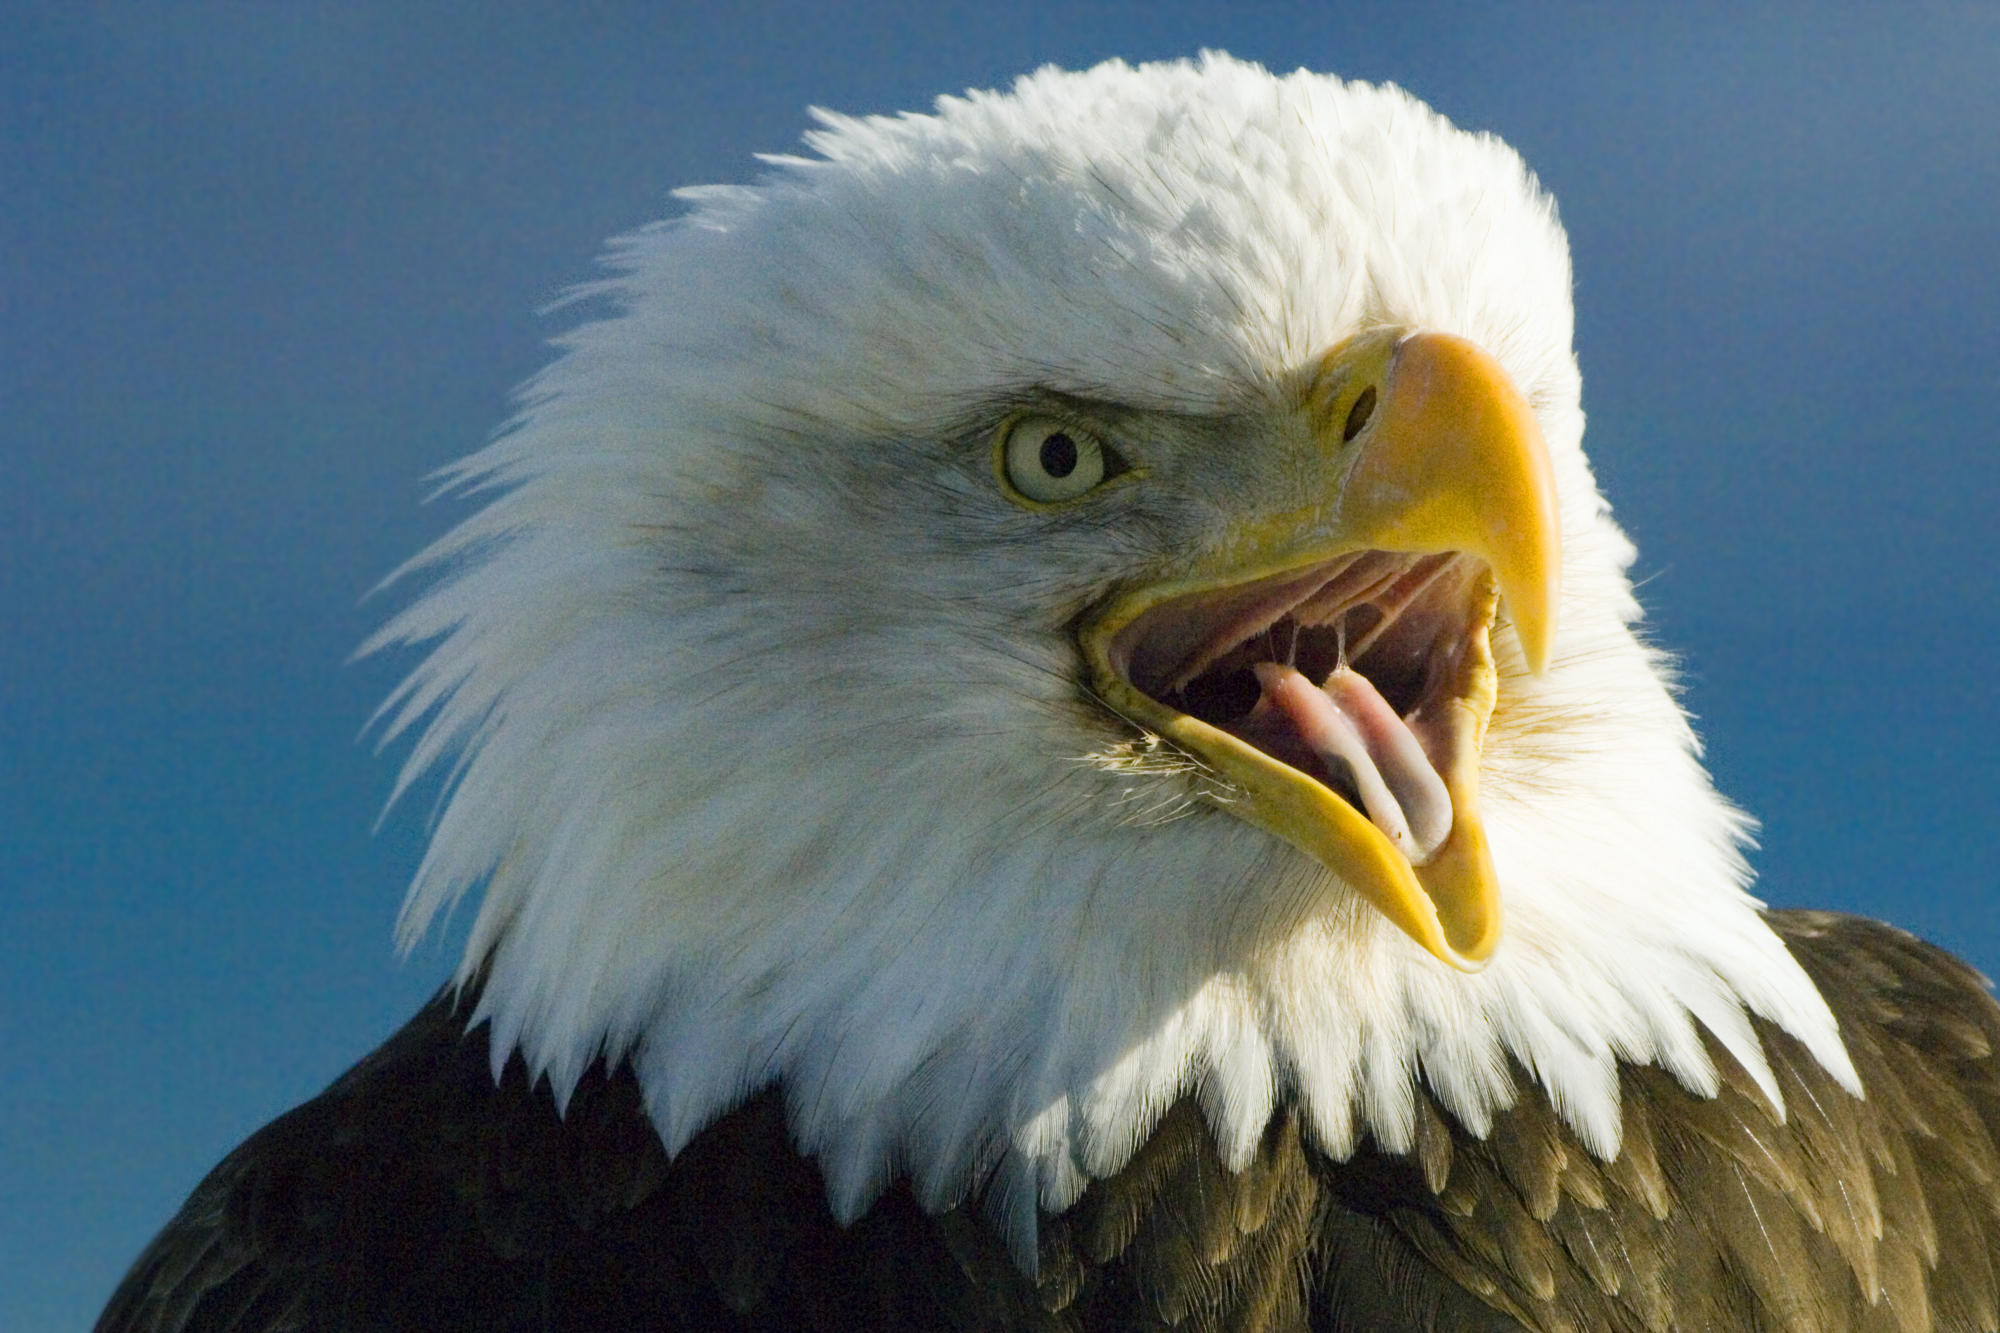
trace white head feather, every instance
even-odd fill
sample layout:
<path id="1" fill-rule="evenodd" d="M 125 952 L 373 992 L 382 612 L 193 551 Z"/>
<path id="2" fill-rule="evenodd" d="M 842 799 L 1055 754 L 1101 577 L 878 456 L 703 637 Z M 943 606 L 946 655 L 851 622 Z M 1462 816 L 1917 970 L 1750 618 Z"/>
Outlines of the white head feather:
<path id="1" fill-rule="evenodd" d="M 756 1088 L 783 1085 L 796 1141 L 823 1167 L 837 1213 L 853 1217 L 898 1173 L 939 1206 L 986 1179 L 1024 1246 L 1035 1219 L 1124 1163 L 1174 1098 L 1195 1090 L 1228 1162 L 1244 1161 L 1280 1097 L 1296 1099 L 1321 1147 L 1345 1156 L 1365 1132 L 1391 1151 L 1411 1144 L 1416 1076 L 1475 1134 L 1517 1095 L 1509 1057 L 1530 1072 L 1592 1152 L 1618 1151 L 1618 1062 L 1656 1062 L 1699 1095 L 1718 1086 L 1698 1024 L 1778 1096 L 1746 1011 L 1778 1023 L 1854 1087 L 1831 1015 L 1745 894 L 1744 819 L 1711 789 L 1660 659 L 1636 637 L 1628 546 L 1584 460 L 1566 242 L 1551 205 L 1510 148 L 1456 129 L 1401 91 L 1206 57 L 1195 63 L 1037 72 L 1006 93 L 942 99 L 934 115 L 853 120 L 820 113 L 810 158 L 779 158 L 756 187 L 683 191 L 689 211 L 615 245 L 608 317 L 573 331 L 506 434 L 451 474 L 492 499 L 416 563 L 446 572 L 375 644 L 430 642 L 429 655 L 388 705 L 391 733 L 420 728 L 401 786 L 455 757 L 453 781 L 401 921 L 408 942 L 470 888 L 485 885 L 460 977 L 484 967 L 496 1067 L 515 1049 L 564 1096 L 599 1055 L 630 1058 L 670 1151 Z M 1564 599 L 1550 672 L 1529 677 L 1510 638 L 1495 635 L 1502 680 L 1480 786 L 1508 923 L 1502 948 L 1479 976 L 1448 971 L 1306 857 L 1204 800 L 1198 777 L 1083 702 L 1068 621 L 1117 579 L 1215 531 L 1217 507 L 1132 486 L 1085 518 L 1023 513 L 993 485 L 987 443 L 1002 416 L 1056 393 L 1115 408 L 1137 449 L 1227 476 L 1284 406 L 1287 376 L 1362 325 L 1424 326 L 1470 337 L 1496 357 L 1534 404 L 1554 462 L 1564 526 Z"/>

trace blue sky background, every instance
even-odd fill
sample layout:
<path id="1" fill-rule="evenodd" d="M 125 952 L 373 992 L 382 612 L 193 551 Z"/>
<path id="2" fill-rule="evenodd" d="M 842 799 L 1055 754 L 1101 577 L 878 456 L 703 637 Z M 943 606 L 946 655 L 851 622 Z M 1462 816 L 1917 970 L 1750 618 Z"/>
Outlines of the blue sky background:
<path id="1" fill-rule="evenodd" d="M 423 839 L 422 799 L 371 832 L 392 771 L 356 734 L 407 661 L 346 661 L 395 601 L 362 596 L 455 512 L 419 506 L 423 475 L 483 442 L 563 321 L 533 313 L 592 270 L 601 240 L 669 212 L 671 187 L 754 177 L 753 152 L 793 149 L 810 102 L 850 112 L 899 111 L 1051 61 L 1171 57 L 1214 45 L 1263 62 L 1401 82 L 1459 122 L 1514 142 L 1557 196 L 1574 244 L 1589 448 L 1641 558 L 1658 637 L 1686 655 L 1690 695 L 1722 787 L 1764 820 L 1763 893 L 1776 903 L 1828 905 L 1888 917 L 2000 970 L 1994 891 L 2000 347 L 2000 7 L 1902 5 L 1746 16 L 1741 4 L 1651 17 L 1549 5 L 1473 16 L 1427 4 L 934 5 L 917 21 L 881 5 L 749 6 L 724 22 L 672 5 L 340 5 L 0 6 L 0 1115 L 0 1329 L 81 1328 L 140 1247 L 220 1154 L 381 1041 L 448 973 L 449 946 L 395 959 L 389 926 Z"/>

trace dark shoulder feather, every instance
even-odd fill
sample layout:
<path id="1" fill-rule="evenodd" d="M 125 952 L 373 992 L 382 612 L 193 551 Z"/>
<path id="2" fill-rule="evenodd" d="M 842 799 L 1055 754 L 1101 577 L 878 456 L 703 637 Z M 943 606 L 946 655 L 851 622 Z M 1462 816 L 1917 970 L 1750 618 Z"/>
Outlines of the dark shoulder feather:
<path id="1" fill-rule="evenodd" d="M 223 1161 L 133 1267 L 99 1324 L 100 1333 L 380 1329 L 981 1330 L 1315 1330 L 1321 1333 L 1515 1333 L 1519 1330 L 1985 1331 L 1999 1328 L 2000 1014 L 1978 976 L 1949 956 L 1880 924 L 1824 914 L 1775 913 L 1770 920 L 1828 997 L 1869 1095 L 1855 1100 L 1783 1031 L 1758 1024 L 1786 1103 L 1783 1116 L 1717 1045 L 1722 1093 L 1696 1099 L 1657 1069 L 1624 1069 L 1624 1150 L 1607 1164 L 1584 1152 L 1532 1084 L 1481 1140 L 1422 1097 L 1415 1151 L 1330 1160 L 1307 1144 L 1295 1113 L 1280 1112 L 1242 1173 L 1225 1170 L 1194 1102 L 1177 1104 L 1132 1162 L 1045 1226 L 1036 1274 L 1022 1274 L 974 1201 L 934 1216 L 896 1187 L 850 1228 L 832 1221 L 818 1171 L 790 1147 L 778 1094 L 758 1095 L 667 1161 L 629 1071 L 592 1070 L 562 1115 L 515 1058 L 495 1085 L 484 1038 L 444 996 L 320 1097 L 271 1124 Z"/>
<path id="2" fill-rule="evenodd" d="M 2000 1325 L 2000 1061 L 2000 1013 L 1980 976 L 1950 955 L 1878 922 L 1826 913 L 1776 912 L 1768 919 L 1829 1001 L 1867 1094 L 1848 1095 L 1799 1043 L 1767 1022 L 1756 1023 L 1786 1104 L 1782 1115 L 1717 1043 L 1709 1045 L 1725 1084 L 1714 1099 L 1693 1098 L 1656 1067 L 1623 1069 L 1624 1150 L 1611 1164 L 1594 1160 L 1563 1132 L 1546 1097 L 1525 1094 L 1482 1141 L 1452 1129 L 1443 1171 L 1404 1158 L 1376 1162 L 1374 1170 L 1400 1180 L 1399 1191 L 1381 1191 L 1382 1213 L 1435 1264 L 1497 1307 L 1537 1330 L 1744 1330 L 1748 1333 L 1990 1332 Z"/>
<path id="3" fill-rule="evenodd" d="M 1388 1221 L 1342 1204 L 1302 1141 L 1295 1116 L 1280 1114 L 1244 1172 L 1224 1170 L 1194 1103 L 1178 1104 L 1127 1170 L 1093 1185 L 1070 1212 L 1047 1220 L 1036 1275 L 1024 1275 L 974 1202 L 936 1216 L 924 1213 L 906 1188 L 894 1188 L 851 1228 L 833 1222 L 819 1173 L 789 1146 L 780 1097 L 763 1094 L 709 1128 L 669 1163 L 652 1129 L 630 1071 L 592 1070 L 559 1116 L 545 1087 L 532 1087 L 517 1056 L 496 1085 L 489 1072 L 485 1029 L 463 1032 L 463 1012 L 444 996 L 319 1097 L 264 1128 L 220 1163 L 134 1265 L 98 1324 L 99 1333 L 382 1329 L 795 1330 L 1329 1330 L 1382 1333 L 1515 1328 L 1441 1274 Z"/>

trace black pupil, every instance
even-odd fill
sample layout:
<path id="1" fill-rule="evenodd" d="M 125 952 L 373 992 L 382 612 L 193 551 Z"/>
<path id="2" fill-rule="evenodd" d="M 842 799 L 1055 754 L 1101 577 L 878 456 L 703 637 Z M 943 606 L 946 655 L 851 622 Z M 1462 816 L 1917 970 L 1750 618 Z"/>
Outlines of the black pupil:
<path id="1" fill-rule="evenodd" d="M 1067 433 L 1058 432 L 1050 435 L 1042 442 L 1039 452 L 1039 461 L 1046 474 L 1055 478 L 1064 478 L 1074 471 L 1079 459 L 1077 446 Z"/>

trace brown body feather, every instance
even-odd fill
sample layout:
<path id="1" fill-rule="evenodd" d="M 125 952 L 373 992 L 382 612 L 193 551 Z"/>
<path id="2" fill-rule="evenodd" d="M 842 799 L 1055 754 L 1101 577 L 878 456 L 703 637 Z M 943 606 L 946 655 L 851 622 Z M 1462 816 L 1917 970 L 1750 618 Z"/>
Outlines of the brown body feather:
<path id="1" fill-rule="evenodd" d="M 381 1329 L 989 1330 L 1751 1330 L 1780 1332 L 2000 1330 L 2000 1011 L 1976 974 L 1946 954 L 1878 923 L 1820 913 L 1776 912 L 1769 918 L 1831 1003 L 1869 1096 L 1851 1098 L 1784 1032 L 1758 1024 L 1787 1103 L 1784 1119 L 1712 1042 L 1726 1085 L 1715 1099 L 1694 1098 L 1656 1068 L 1624 1070 L 1625 1149 L 1608 1164 L 1582 1150 L 1531 1083 L 1482 1141 L 1424 1100 L 1415 1151 L 1331 1161 L 1304 1142 L 1296 1116 L 1281 1112 L 1243 1173 L 1225 1171 L 1193 1103 L 1176 1105 L 1132 1163 L 1045 1225 L 1038 1275 L 1024 1277 L 973 1205 L 933 1217 L 897 1187 L 850 1229 L 832 1221 L 816 1169 L 789 1148 L 778 1095 L 759 1095 L 667 1160 L 627 1071 L 586 1076 L 563 1118 L 513 1059 L 497 1088 L 489 1076 L 484 1029 L 469 1033 L 442 997 L 324 1094 L 260 1131 L 216 1168 L 134 1266 L 98 1325 L 100 1333 Z"/>

